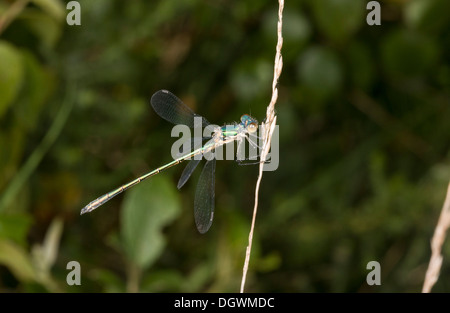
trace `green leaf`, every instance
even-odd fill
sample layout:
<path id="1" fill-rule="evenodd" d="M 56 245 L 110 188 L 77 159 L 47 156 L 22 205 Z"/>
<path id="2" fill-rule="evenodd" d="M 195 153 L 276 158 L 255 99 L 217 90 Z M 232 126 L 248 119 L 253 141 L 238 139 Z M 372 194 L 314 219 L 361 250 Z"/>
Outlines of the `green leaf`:
<path id="1" fill-rule="evenodd" d="M 28 254 L 24 249 L 8 240 L 0 239 L 0 263 L 6 266 L 20 282 L 27 282 L 36 281 L 36 275 L 31 262 L 30 258 Z"/>
<path id="2" fill-rule="evenodd" d="M 64 6 L 61 1 L 57 0 L 32 0 L 37 6 L 41 7 L 41 9 L 54 18 L 59 21 L 63 21 L 66 14 L 66 11 Z"/>
<path id="3" fill-rule="evenodd" d="M 284 40 L 288 41 L 290 40 L 294 41 L 298 44 L 302 44 L 306 42 L 309 38 L 311 34 L 311 27 L 310 23 L 304 15 L 297 11 L 285 11 L 283 19 L 284 20 L 283 27 L 283 34 Z M 274 23 L 274 27 L 271 29 L 274 34 L 277 27 L 277 23 Z"/>
<path id="4" fill-rule="evenodd" d="M 412 27 L 429 33 L 434 36 L 447 29 L 450 24 L 448 17 L 448 13 L 450 10 L 450 1 L 446 0 L 412 0 L 405 3 L 405 10 L 404 17 L 407 24 Z"/>
<path id="5" fill-rule="evenodd" d="M 59 22 L 52 17 L 36 9 L 27 9 L 22 13 L 21 17 L 28 26 L 31 32 L 33 32 L 43 43 L 47 47 L 53 47 L 60 36 L 62 31 L 62 23 Z"/>
<path id="6" fill-rule="evenodd" d="M 231 84 L 234 92 L 242 99 L 249 100 L 261 95 L 261 90 L 265 90 L 265 88 L 270 86 L 271 84 L 273 72 L 273 65 L 265 60 L 252 58 L 246 60 L 241 64 L 237 65 L 236 69 L 232 76 Z"/>
<path id="7" fill-rule="evenodd" d="M 342 41 L 350 37 L 353 33 L 357 31 L 361 24 L 365 22 L 365 1 L 345 0 L 310 0 L 310 5 L 312 6 L 313 12 L 318 24 L 319 28 L 330 38 L 337 41 Z"/>
<path id="8" fill-rule="evenodd" d="M 30 216 L 26 214 L 0 214 L 0 238 L 6 239 L 4 238 L 10 239 L 19 244 L 24 246 L 26 243 L 26 236 L 32 221 Z"/>
<path id="9" fill-rule="evenodd" d="M 273 251 L 268 254 L 258 259 L 257 258 L 257 262 L 256 266 L 260 272 L 270 272 L 275 270 L 279 268 L 281 264 L 281 257 L 278 251 Z"/>
<path id="10" fill-rule="evenodd" d="M 23 66 L 20 51 L 10 44 L 0 40 L 0 119 L 4 113 L 17 96 L 22 84 L 23 74 Z"/>
<path id="11" fill-rule="evenodd" d="M 130 260 L 143 268 L 150 266 L 156 260 L 163 250 L 165 242 L 162 232 L 162 228 L 176 218 L 180 211 L 180 199 L 175 187 L 166 177 L 160 175 L 151 178 L 148 182 L 144 182 L 127 192 L 124 201 L 121 222 L 121 229 L 124 249 Z"/>
<path id="12" fill-rule="evenodd" d="M 145 275 L 142 280 L 141 292 L 164 292 L 168 290 L 175 292 L 182 292 L 185 290 L 180 290 L 180 286 L 184 285 L 186 282 L 186 278 L 179 272 L 173 269 L 167 270 L 159 270 L 154 272 L 150 272 Z"/>
<path id="13" fill-rule="evenodd" d="M 108 293 L 123 293 L 126 291 L 125 288 L 124 283 L 120 276 L 113 272 L 107 269 L 97 268 L 89 272 L 89 278 L 96 282 L 98 284 L 102 285 L 104 289 L 103 292 Z"/>
<path id="14" fill-rule="evenodd" d="M 334 51 L 320 47 L 312 47 L 307 50 L 301 58 L 298 69 L 298 73 L 302 81 L 306 93 L 312 97 L 318 100 L 326 99 L 333 95 L 341 89 L 344 79 L 344 72 L 340 61 L 334 52 Z"/>
<path id="15" fill-rule="evenodd" d="M 18 97 L 14 110 L 18 124 L 25 129 L 30 131 L 34 130 L 39 120 L 40 113 L 44 107 L 45 100 L 47 99 L 55 84 L 55 78 L 45 71 L 34 56 L 26 50 L 22 54 L 24 73 L 22 88 L 22 91 Z"/>
<path id="16" fill-rule="evenodd" d="M 425 74 L 436 62 L 438 57 L 438 48 L 436 43 L 431 38 L 412 31 L 404 30 L 398 30 L 392 32 L 386 36 L 382 44 L 381 48 L 383 64 L 386 71 L 393 76 L 401 76 L 405 77 L 418 76 Z"/>

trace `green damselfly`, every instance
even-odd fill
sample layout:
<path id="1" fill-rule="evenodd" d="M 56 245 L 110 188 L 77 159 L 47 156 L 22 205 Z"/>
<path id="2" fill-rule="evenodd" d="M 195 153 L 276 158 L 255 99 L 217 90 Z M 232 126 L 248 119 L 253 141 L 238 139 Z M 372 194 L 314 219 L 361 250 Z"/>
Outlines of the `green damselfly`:
<path id="1" fill-rule="evenodd" d="M 186 160 L 190 160 L 183 172 L 178 183 L 177 187 L 180 188 L 184 185 L 200 162 L 203 156 L 219 147 L 231 142 L 238 141 L 238 152 L 245 138 L 254 146 L 256 145 L 249 139 L 249 134 L 257 133 L 258 125 L 257 120 L 246 114 L 241 116 L 240 123 L 213 128 L 211 137 L 207 138 L 201 138 L 200 140 L 208 139 L 208 141 L 200 147 L 146 174 L 141 176 L 130 182 L 92 201 L 81 210 L 81 214 L 90 212 L 113 198 L 119 194 L 144 180 Z M 204 233 L 208 231 L 212 223 L 214 214 L 215 194 L 215 175 L 216 159 L 212 158 L 206 162 L 199 179 L 196 190 L 194 204 L 194 216 L 197 229 L 200 233 Z M 177 97 L 167 90 L 160 90 L 153 95 L 151 99 L 151 104 L 155 112 L 164 119 L 176 125 L 185 125 L 191 128 L 199 126 L 206 127 L 212 125 L 203 117 L 196 114 Z M 196 124 L 197 120 L 201 122 Z"/>

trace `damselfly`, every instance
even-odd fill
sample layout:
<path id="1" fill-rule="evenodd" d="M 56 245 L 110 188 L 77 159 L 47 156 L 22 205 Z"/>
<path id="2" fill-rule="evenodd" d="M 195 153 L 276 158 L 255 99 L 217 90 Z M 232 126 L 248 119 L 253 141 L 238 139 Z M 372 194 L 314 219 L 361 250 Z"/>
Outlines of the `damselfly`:
<path id="1" fill-rule="evenodd" d="M 179 189 L 184 185 L 200 162 L 202 157 L 207 153 L 213 151 L 217 148 L 231 142 L 238 141 L 238 152 L 244 139 L 248 139 L 249 143 L 256 145 L 249 139 L 248 135 L 256 132 L 258 127 L 258 121 L 245 113 L 241 118 L 239 123 L 213 128 L 212 134 L 208 141 L 199 148 L 176 159 L 102 196 L 91 202 L 81 210 L 81 214 L 93 211 L 95 209 L 119 194 L 144 180 L 186 160 L 191 160 L 183 171 L 177 186 Z M 199 179 L 196 190 L 194 204 L 194 217 L 197 228 L 200 233 L 204 233 L 208 231 L 213 221 L 215 199 L 215 177 L 216 157 L 206 161 L 206 162 Z M 174 124 L 182 124 L 194 129 L 195 123 L 195 118 L 202 122 L 200 126 L 204 127 L 211 124 L 203 117 L 196 114 L 178 98 L 173 94 L 166 90 L 160 90 L 153 95 L 151 99 L 151 104 L 156 113 L 164 119 Z"/>

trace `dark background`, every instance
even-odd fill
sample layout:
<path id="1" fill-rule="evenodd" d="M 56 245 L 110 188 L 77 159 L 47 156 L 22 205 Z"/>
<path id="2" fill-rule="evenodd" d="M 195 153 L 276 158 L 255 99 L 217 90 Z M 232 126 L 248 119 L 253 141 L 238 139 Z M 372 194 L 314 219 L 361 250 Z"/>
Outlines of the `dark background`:
<path id="1" fill-rule="evenodd" d="M 97 197 L 171 160 L 171 125 L 155 114 L 148 101 L 159 88 L 172 91 L 196 112 L 218 125 L 238 120 L 244 112 L 263 120 L 270 99 L 276 41 L 277 1 L 259 0 L 208 1 L 200 0 L 125 1 L 111 0 L 81 1 L 81 27 L 66 24 L 66 2 L 58 0 L 4 1 L 0 1 L 0 16 L 11 16 L 10 6 L 24 4 L 0 34 L 0 292 L 127 292 L 238 292 L 253 209 L 258 166 L 240 166 L 228 160 L 216 163 L 216 208 L 213 226 L 204 236 L 197 232 L 192 215 L 195 189 L 200 169 L 180 191 L 175 187 L 184 166 L 177 166 L 138 185 L 89 214 L 80 216 L 80 209 Z M 381 26 L 366 25 L 366 0 L 286 0 L 283 18 L 283 65 L 276 108 L 280 133 L 280 162 L 278 170 L 264 173 L 246 290 L 252 292 L 420 292 L 430 255 L 430 241 L 443 204 L 450 173 L 450 25 L 448 0 L 381 1 Z M 432 291 L 449 292 L 450 248 L 446 243 L 441 277 Z M 367 286 L 367 262 L 378 261 L 381 265 L 381 286 Z M 78 261 L 81 267 L 81 286 L 67 286 L 67 262 Z"/>

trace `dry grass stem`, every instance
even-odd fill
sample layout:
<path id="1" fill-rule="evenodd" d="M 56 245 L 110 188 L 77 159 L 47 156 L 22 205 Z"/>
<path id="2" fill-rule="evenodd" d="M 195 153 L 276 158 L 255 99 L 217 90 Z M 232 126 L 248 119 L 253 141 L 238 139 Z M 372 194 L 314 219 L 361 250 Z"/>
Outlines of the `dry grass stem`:
<path id="1" fill-rule="evenodd" d="M 444 243 L 447 229 L 450 227 L 450 183 L 449 183 L 446 197 L 434 234 L 431 243 L 431 247 L 432 253 L 427 271 L 425 277 L 425 279 L 422 291 L 424 293 L 429 293 L 436 282 L 437 282 L 439 275 L 443 259 L 441 252 L 443 244 Z"/>
<path id="2" fill-rule="evenodd" d="M 259 173 L 255 190 L 255 201 L 251 228 L 249 234 L 249 242 L 246 251 L 246 255 L 243 270 L 240 292 L 243 293 L 245 285 L 246 279 L 250 258 L 253 236 L 258 205 L 259 189 L 263 173 L 264 163 L 270 149 L 272 136 L 275 129 L 276 121 L 276 117 L 274 107 L 278 97 L 277 83 L 282 71 L 283 63 L 281 54 L 281 50 L 283 42 L 282 31 L 282 16 L 284 5 L 284 0 L 279 0 L 278 20 L 277 29 L 277 35 L 278 39 L 277 42 L 274 69 L 274 75 L 272 87 L 272 97 L 266 112 L 266 119 L 263 125 L 262 131 L 264 139 L 260 157 L 261 161 L 259 168 Z"/>

